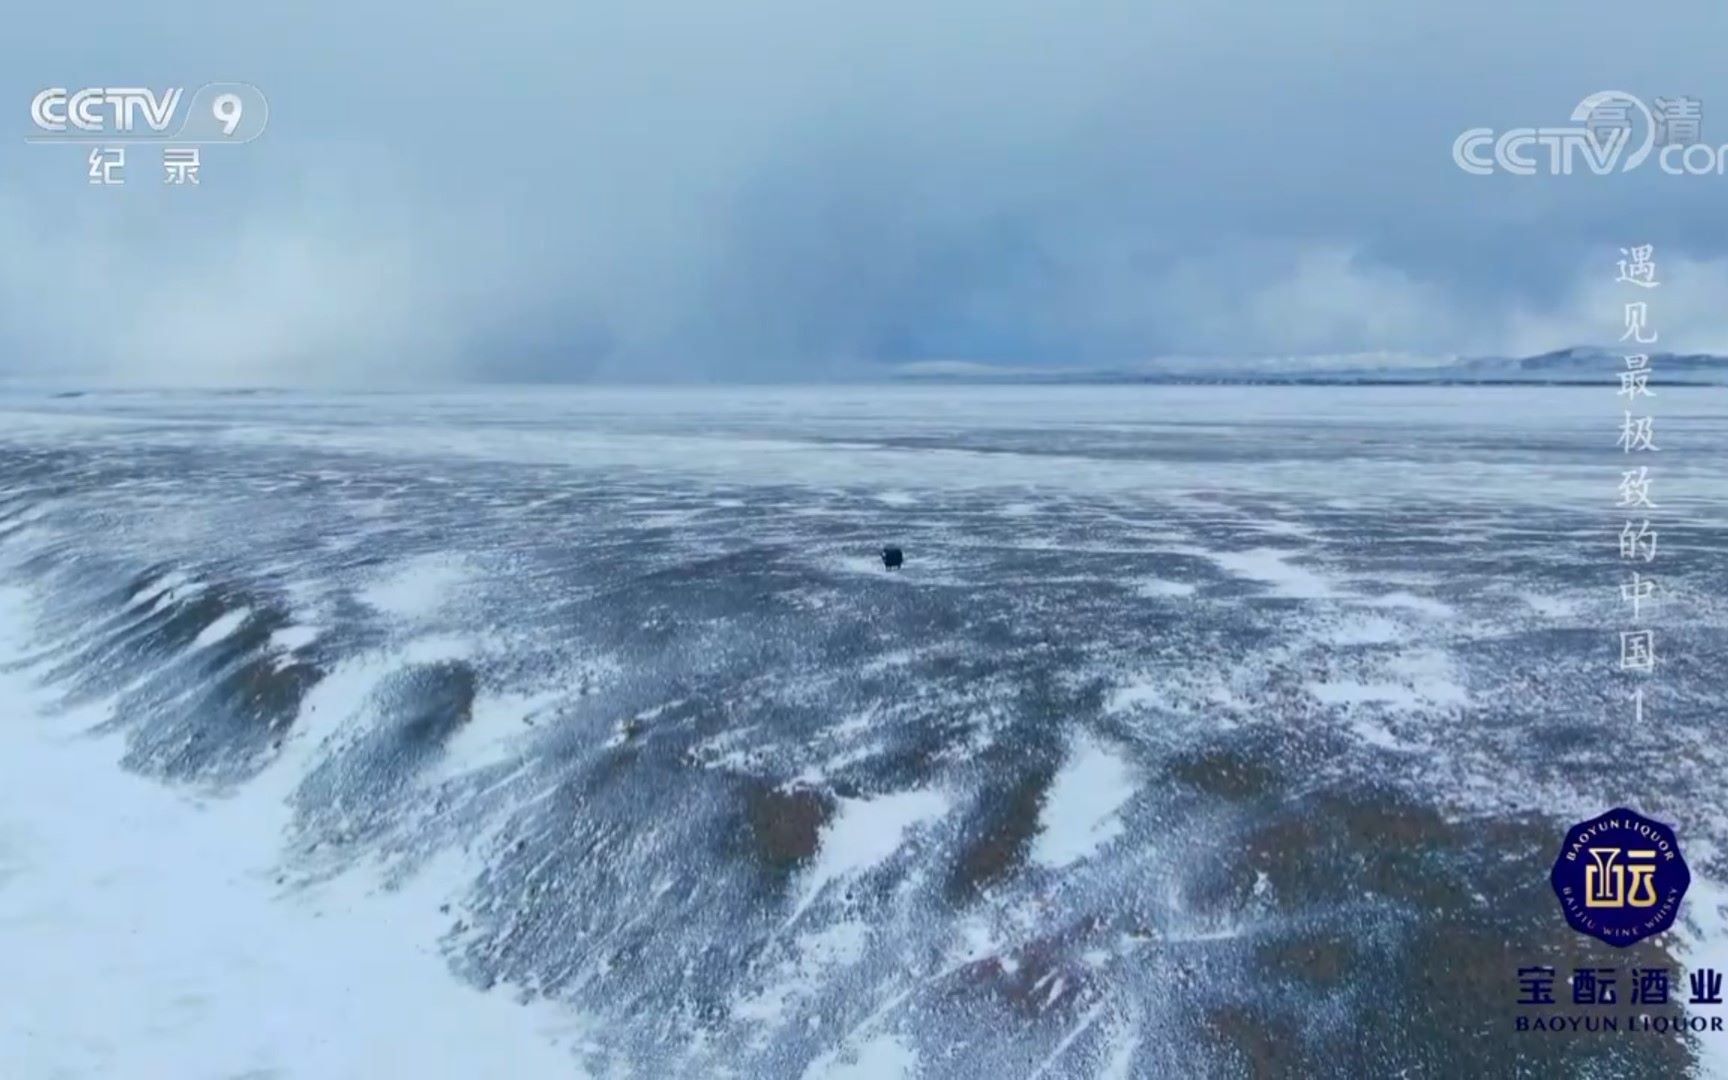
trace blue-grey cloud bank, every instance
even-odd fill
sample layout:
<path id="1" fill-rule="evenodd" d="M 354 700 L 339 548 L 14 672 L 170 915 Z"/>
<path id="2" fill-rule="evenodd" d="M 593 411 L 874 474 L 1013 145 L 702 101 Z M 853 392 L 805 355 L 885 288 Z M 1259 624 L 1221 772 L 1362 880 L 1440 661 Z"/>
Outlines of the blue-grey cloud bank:
<path id="1" fill-rule="evenodd" d="M 71 27 L 63 9 L 8 14 L 0 81 L 18 124 L 0 183 L 0 372 L 202 382 L 831 378 L 870 375 L 907 360 L 1100 365 L 1163 356 L 1527 353 L 1618 336 L 1612 281 L 1619 247 L 1653 243 L 1665 281 L 1655 314 L 1666 348 L 1728 352 L 1728 175 L 1668 175 L 1653 164 L 1609 175 L 1469 176 L 1452 161 L 1452 142 L 1465 128 L 1563 125 L 1579 99 L 1604 88 L 1700 101 L 1705 144 L 1728 143 L 1728 79 L 1716 56 L 1728 19 L 1721 6 L 1687 1 L 1638 11 L 1601 3 L 1398 5 L 1171 2 L 977 3 L 693 2 L 374 5 L 317 1 L 297 6 L 193 3 L 162 10 L 97 3 Z M 136 151 L 123 187 L 88 185 L 82 148 L 26 145 L 29 98 L 43 86 L 186 86 L 230 80 L 255 84 L 270 98 L 271 126 L 254 144 L 207 149 L 197 189 L 163 184 L 149 147 Z"/>

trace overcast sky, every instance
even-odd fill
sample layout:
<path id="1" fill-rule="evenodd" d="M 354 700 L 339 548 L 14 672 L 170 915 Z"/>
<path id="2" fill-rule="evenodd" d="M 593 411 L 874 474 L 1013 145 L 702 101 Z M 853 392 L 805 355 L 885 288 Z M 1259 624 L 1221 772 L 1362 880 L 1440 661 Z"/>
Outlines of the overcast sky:
<path id="1" fill-rule="evenodd" d="M 1573 105 L 1597 89 L 1702 99 L 1705 142 L 1728 144 L 1728 13 L 1720 3 L 1616 4 L 1466 0 L 1440 5 L 1122 0 L 947 2 L 780 0 L 375 5 L 356 3 L 115 5 L 104 0 L 81 12 L 8 13 L 0 47 L 0 83 L 16 128 L 0 158 L 0 373 L 107 373 L 140 380 L 288 382 L 359 379 L 751 379 L 847 377 L 915 359 L 1094 365 L 1170 355 L 1521 353 L 1617 337 L 1616 248 L 1652 242 L 1665 285 L 1650 298 L 1663 347 L 1728 352 L 1728 177 L 1663 175 L 1653 163 L 1616 176 L 1467 176 L 1451 162 L 1452 141 L 1464 128 L 1566 125 Z M 254 144 L 206 149 L 198 189 L 163 186 L 155 148 L 134 148 L 123 188 L 86 184 L 83 147 L 27 145 L 29 98 L 43 86 L 186 86 L 222 79 L 254 83 L 270 98 L 270 129 Z"/>

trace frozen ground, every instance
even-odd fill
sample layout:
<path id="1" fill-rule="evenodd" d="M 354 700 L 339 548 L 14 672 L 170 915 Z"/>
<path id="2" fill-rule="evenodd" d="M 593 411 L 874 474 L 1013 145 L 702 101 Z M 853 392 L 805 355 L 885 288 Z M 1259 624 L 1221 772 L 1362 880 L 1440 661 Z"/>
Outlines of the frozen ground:
<path id="1" fill-rule="evenodd" d="M 0 410 L 0 1058 L 31 1076 L 958 1076 L 1673 1074 L 1722 1055 L 1708 1039 L 1527 1040 L 1510 1032 L 1518 965 L 1728 964 L 1723 763 L 1728 390 L 1660 390 L 1661 645 L 1666 659 L 1640 727 L 1616 671 L 1619 402 L 1610 388 L 989 388 L 380 394 L 5 394 Z M 1565 824 L 1620 802 L 1677 824 L 1697 881 L 1677 934 L 1611 955 L 1565 927 L 1546 881 Z M 905 546 L 907 568 L 890 576 L 873 557 L 884 541 Z"/>

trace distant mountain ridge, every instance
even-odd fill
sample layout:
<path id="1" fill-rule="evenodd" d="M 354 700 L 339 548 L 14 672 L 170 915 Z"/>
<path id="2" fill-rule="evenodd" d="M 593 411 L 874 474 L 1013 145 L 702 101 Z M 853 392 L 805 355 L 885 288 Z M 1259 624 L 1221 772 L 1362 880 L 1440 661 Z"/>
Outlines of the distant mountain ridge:
<path id="1" fill-rule="evenodd" d="M 891 377 L 901 381 L 983 383 L 1107 383 L 1357 385 L 1492 384 L 1583 385 L 1616 381 L 1628 351 L 1578 346 L 1526 357 L 1428 357 L 1381 353 L 1344 355 L 1238 358 L 1169 357 L 1133 364 L 1091 368 L 995 364 L 967 361 L 920 361 L 897 366 Z M 1650 357 L 1651 385 L 1728 385 L 1728 357 L 1698 353 L 1651 353 Z"/>

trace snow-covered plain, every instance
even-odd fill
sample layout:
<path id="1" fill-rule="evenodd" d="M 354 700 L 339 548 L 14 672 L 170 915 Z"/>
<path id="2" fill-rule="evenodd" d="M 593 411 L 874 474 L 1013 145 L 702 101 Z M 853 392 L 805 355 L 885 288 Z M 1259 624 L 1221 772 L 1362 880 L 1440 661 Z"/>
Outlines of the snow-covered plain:
<path id="1" fill-rule="evenodd" d="M 1727 965 L 1722 653 L 1728 643 L 1727 390 L 1665 390 L 1660 631 L 1667 650 L 1643 728 L 1630 723 L 1630 683 L 1616 672 L 1618 407 L 1611 388 L 853 388 L 701 391 L 496 391 L 426 395 L 0 394 L 0 1076 L 812 1076 L 1426 1075 L 1503 1070 L 1639 1076 L 1718 1067 L 1723 1048 L 1705 1039 L 1521 1040 L 1510 1031 L 1516 968 L 1525 963 Z M 1546 869 L 1565 824 L 1622 802 L 1677 824 L 1697 882 L 1680 930 L 1622 954 L 1572 935 L 1553 906 Z M 883 542 L 905 547 L 907 567 L 890 575 L 874 559 Z"/>
<path id="2" fill-rule="evenodd" d="M 572 1016 L 479 993 L 451 979 L 436 944 L 444 925 L 438 907 L 459 895 L 463 881 L 448 864 L 418 874 L 409 888 L 385 890 L 363 871 L 311 888 L 287 888 L 276 863 L 288 816 L 285 787 L 294 763 L 283 762 L 232 794 L 199 797 L 120 770 L 114 742 L 78 737 L 104 718 L 99 706 L 62 711 L 19 669 L 0 674 L 6 718 L 0 729 L 0 1002 L 0 1069 L 7 1077 L 441 1077 L 455 1080 L 490 1075 L 569 1075 L 578 1025 Z M 29 656 L 30 600 L 19 587 L 0 590 L 0 656 Z"/>

